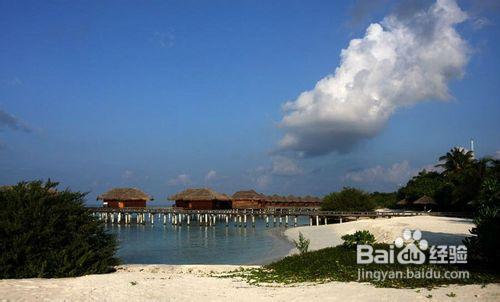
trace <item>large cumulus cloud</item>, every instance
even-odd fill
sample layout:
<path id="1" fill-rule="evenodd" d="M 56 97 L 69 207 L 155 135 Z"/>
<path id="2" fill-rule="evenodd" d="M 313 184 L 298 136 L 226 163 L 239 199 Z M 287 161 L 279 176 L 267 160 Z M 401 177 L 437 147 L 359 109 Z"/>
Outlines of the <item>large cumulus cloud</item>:
<path id="1" fill-rule="evenodd" d="M 468 60 L 468 47 L 454 27 L 468 18 L 453 0 L 439 0 L 426 9 L 420 9 L 409 15 L 389 15 L 380 22 L 371 24 L 367 29 L 364 38 L 351 40 L 348 47 L 341 52 L 341 63 L 334 73 L 320 80 L 312 90 L 301 93 L 298 98 L 283 105 L 285 114 L 280 124 L 286 133 L 279 143 L 280 149 L 284 151 L 294 151 L 306 156 L 315 156 L 335 152 L 346 152 L 352 149 L 359 141 L 376 136 L 383 128 L 392 114 L 399 108 L 409 106 L 427 100 L 445 100 L 449 98 L 448 84 L 450 80 L 461 77 Z"/>

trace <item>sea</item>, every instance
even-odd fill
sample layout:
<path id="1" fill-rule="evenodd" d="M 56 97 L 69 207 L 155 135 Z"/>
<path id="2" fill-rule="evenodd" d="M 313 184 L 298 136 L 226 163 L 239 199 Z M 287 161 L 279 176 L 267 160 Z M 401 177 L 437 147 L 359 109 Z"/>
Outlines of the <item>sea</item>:
<path id="1" fill-rule="evenodd" d="M 118 256 L 124 264 L 209 264 L 258 265 L 270 263 L 287 255 L 295 246 L 284 237 L 285 226 L 266 226 L 264 219 L 256 218 L 255 229 L 250 223 L 245 227 L 235 227 L 233 222 L 227 228 L 224 222 L 219 221 L 213 226 L 200 225 L 196 222 L 191 221 L 191 225 L 174 226 L 170 223 L 165 224 L 157 219 L 154 224 L 147 223 L 143 225 L 133 223 L 128 225 L 106 224 L 106 230 L 111 233 L 116 234 L 119 244 Z M 299 217 L 298 225 L 307 225 L 308 221 L 306 217 Z"/>

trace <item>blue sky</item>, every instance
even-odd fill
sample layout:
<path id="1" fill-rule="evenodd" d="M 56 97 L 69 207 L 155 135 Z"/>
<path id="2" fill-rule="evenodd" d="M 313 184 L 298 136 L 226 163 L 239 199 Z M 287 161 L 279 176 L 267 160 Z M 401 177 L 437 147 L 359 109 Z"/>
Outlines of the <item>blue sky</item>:
<path id="1" fill-rule="evenodd" d="M 369 25 L 394 14 L 411 31 L 417 27 L 408 15 L 413 6 L 389 1 L 212 1 L 208 2 L 192 1 L 0 1 L 0 183 L 9 184 L 22 180 L 50 178 L 61 182 L 61 186 L 89 192 L 89 202 L 102 192 L 115 186 L 137 186 L 155 196 L 156 200 L 166 200 L 166 196 L 189 186 L 207 186 L 228 193 L 253 187 L 265 193 L 321 195 L 348 185 L 370 190 L 394 190 L 418 169 L 434 164 L 437 158 L 453 146 L 467 146 L 470 138 L 475 138 L 478 156 L 497 155 L 500 148 L 500 82 L 497 72 L 500 66 L 499 7 L 495 2 L 458 1 L 458 5 L 468 18 L 450 26 L 467 45 L 467 60 L 458 63 L 458 71 L 445 81 L 450 96 L 442 101 L 432 93 L 404 105 L 398 100 L 388 102 L 388 117 L 377 121 L 374 131 L 348 132 L 363 118 L 355 115 L 340 140 L 330 132 L 318 134 L 318 127 L 337 129 L 342 126 L 336 116 L 328 118 L 321 124 L 300 112 L 292 123 L 286 122 L 285 102 L 296 102 L 303 91 L 316 91 L 315 84 L 342 65 L 340 54 L 354 38 L 363 38 Z M 300 140 L 296 145 L 283 144 L 283 137 L 288 133 Z M 328 98 L 315 100 L 317 106 L 329 106 L 334 102 Z M 435 3 L 430 1 L 413 9 L 427 11 Z M 318 155 L 310 153 L 312 146 L 320 148 Z"/>

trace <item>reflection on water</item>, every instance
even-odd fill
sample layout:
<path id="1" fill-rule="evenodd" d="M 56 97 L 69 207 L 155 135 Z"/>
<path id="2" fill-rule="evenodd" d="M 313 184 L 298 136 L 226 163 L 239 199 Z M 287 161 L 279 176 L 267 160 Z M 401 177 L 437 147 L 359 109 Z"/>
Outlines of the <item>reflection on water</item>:
<path id="1" fill-rule="evenodd" d="M 293 246 L 279 234 L 285 231 L 285 227 L 265 228 L 265 222 L 261 219 L 256 219 L 256 227 L 243 228 L 232 225 L 226 228 L 224 222 L 218 222 L 216 226 L 200 226 L 196 224 L 189 226 L 174 226 L 170 224 L 164 225 L 157 220 L 154 225 L 149 224 L 143 225 L 132 224 L 128 225 L 114 225 L 108 224 L 106 228 L 112 233 L 116 234 L 120 243 L 118 254 L 124 264 L 260 264 L 267 263 L 287 254 Z M 299 219 L 299 225 L 307 224 L 307 218 Z"/>

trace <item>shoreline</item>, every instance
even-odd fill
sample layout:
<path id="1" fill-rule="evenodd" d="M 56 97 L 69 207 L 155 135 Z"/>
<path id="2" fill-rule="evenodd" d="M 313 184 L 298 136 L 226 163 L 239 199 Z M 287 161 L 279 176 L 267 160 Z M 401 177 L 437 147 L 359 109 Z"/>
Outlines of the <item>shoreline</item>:
<path id="1" fill-rule="evenodd" d="M 414 217 L 402 217 L 386 218 L 366 219 L 336 224 L 316 226 L 307 226 L 292 228 L 285 231 L 285 235 L 289 241 L 298 240 L 299 233 L 303 234 L 305 238 L 310 240 L 310 251 L 340 245 L 344 241 L 340 238 L 346 234 L 352 234 L 357 231 L 368 230 L 374 235 L 377 242 L 392 244 L 396 238 L 401 236 L 404 229 L 408 228 L 413 230 L 418 229 L 422 232 L 422 238 L 427 240 L 432 245 L 444 244 L 447 245 L 458 245 L 462 244 L 462 240 L 470 235 L 469 231 L 474 225 L 471 219 L 447 217 L 429 216 L 416 216 Z M 289 254 L 298 252 L 295 248 Z"/>
<path id="2" fill-rule="evenodd" d="M 429 301 L 428 295 L 432 295 L 432 301 L 500 301 L 500 284 L 496 283 L 483 286 L 479 284 L 471 285 L 450 285 L 438 287 L 429 290 L 424 288 L 414 289 L 378 288 L 369 283 L 347 282 L 329 282 L 317 284 L 305 283 L 291 285 L 273 284 L 256 286 L 238 278 L 220 278 L 212 275 L 244 268 L 258 267 L 261 265 L 201 265 L 129 264 L 116 267 L 116 272 L 107 274 L 55 279 L 8 279 L 0 280 L 0 300 L 13 301 L 42 301 L 46 300 L 61 301 L 85 301 L 92 300 L 121 301 L 125 300 L 132 301 L 152 300 L 157 301 L 235 301 L 302 301 L 306 300 L 337 301 Z M 339 244 L 340 235 L 362 229 L 367 229 L 373 232 L 379 241 L 390 241 L 401 232 L 402 228 L 419 226 L 425 234 L 434 234 L 433 241 L 454 240 L 467 234 L 472 221 L 453 218 L 422 216 L 422 218 L 406 217 L 386 219 L 364 220 L 321 226 L 305 226 L 283 230 L 271 230 L 271 236 L 276 236 L 276 240 L 285 240 L 290 244 L 300 231 L 311 240 L 311 250 Z M 295 247 L 287 253 L 294 253 Z"/>
<path id="3" fill-rule="evenodd" d="M 451 285 L 430 289 L 410 289 L 378 288 L 368 283 L 346 282 L 331 282 L 319 284 L 273 285 L 255 286 L 237 278 L 216 278 L 211 274 L 234 270 L 243 267 L 256 267 L 254 266 L 217 265 L 125 265 L 117 267 L 117 271 L 111 274 L 91 275 L 72 278 L 48 279 L 10 279 L 0 280 L 0 300 L 13 301 L 116 301 L 142 301 L 146 300 L 159 301 L 248 301 L 332 301 L 429 301 L 428 295 L 432 295 L 432 301 L 498 301 L 500 297 L 500 284 L 476 285 Z M 454 292 L 454 297 L 447 296 Z"/>
<path id="4" fill-rule="evenodd" d="M 277 247 L 269 252 L 269 256 L 255 263 L 249 263 L 243 265 L 266 265 L 290 255 L 290 254 L 295 248 L 293 242 L 286 235 L 287 229 L 279 228 L 273 228 L 264 231 L 269 233 L 267 234 L 272 237 L 273 241 L 277 241 L 279 242 Z"/>

